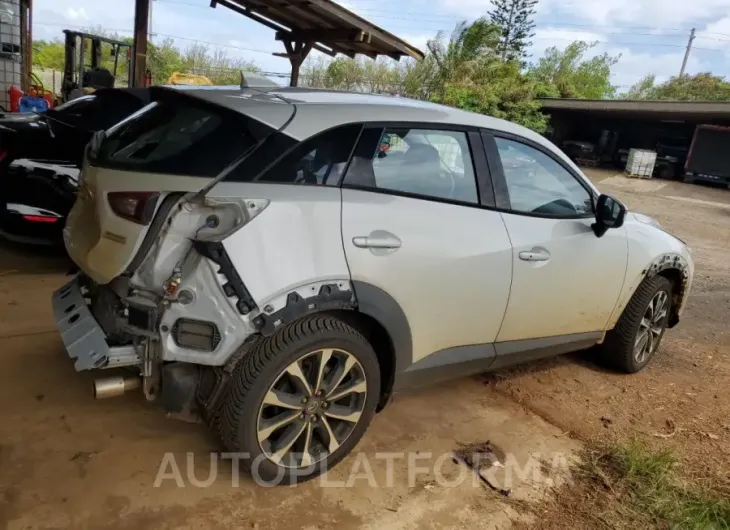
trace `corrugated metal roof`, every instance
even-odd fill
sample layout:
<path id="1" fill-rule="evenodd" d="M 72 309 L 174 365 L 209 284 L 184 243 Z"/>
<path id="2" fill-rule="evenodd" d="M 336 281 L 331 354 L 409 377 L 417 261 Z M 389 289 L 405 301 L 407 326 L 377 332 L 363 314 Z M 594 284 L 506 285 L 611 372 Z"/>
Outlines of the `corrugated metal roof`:
<path id="1" fill-rule="evenodd" d="M 684 101 L 662 100 L 600 100 L 543 98 L 538 100 L 544 109 L 549 110 L 592 111 L 617 112 L 658 113 L 714 114 L 726 114 L 730 116 L 730 101 Z"/>
<path id="2" fill-rule="evenodd" d="M 382 55 L 397 59 L 404 56 L 422 59 L 424 55 L 421 51 L 394 35 L 330 0 L 211 0 L 211 6 L 224 6 L 265 25 L 277 31 L 276 39 L 281 41 L 312 42 L 315 49 L 331 55 L 338 53 L 353 57 L 357 54 L 363 54 L 373 58 Z"/>

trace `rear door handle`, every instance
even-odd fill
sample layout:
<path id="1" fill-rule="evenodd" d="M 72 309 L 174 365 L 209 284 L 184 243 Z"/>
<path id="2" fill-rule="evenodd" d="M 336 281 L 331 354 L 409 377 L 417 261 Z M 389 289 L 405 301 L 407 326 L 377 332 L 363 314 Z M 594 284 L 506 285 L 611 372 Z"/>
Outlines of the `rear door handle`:
<path id="1" fill-rule="evenodd" d="M 396 249 L 401 247 L 401 240 L 393 234 L 377 231 L 368 236 L 359 236 L 353 237 L 352 241 L 355 246 L 359 248 L 382 249 Z"/>
<path id="2" fill-rule="evenodd" d="M 523 251 L 519 252 L 519 258 L 524 261 L 539 262 L 546 261 L 550 260 L 551 256 L 549 252 L 545 250 L 540 250 L 534 249 L 530 251 Z"/>

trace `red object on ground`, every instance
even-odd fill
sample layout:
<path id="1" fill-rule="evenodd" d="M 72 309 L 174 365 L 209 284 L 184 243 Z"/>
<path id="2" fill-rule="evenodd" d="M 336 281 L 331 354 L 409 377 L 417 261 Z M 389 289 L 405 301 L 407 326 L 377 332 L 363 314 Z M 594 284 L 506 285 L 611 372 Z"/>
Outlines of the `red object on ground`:
<path id="1" fill-rule="evenodd" d="M 17 87 L 13 85 L 8 91 L 9 96 L 10 108 L 10 112 L 18 112 L 19 110 L 20 99 L 24 94 L 22 90 Z"/>
<path id="2" fill-rule="evenodd" d="M 53 92 L 45 89 L 42 85 L 35 84 L 30 86 L 27 96 L 37 97 L 45 99 L 48 104 L 48 108 L 53 108 L 55 103 Z M 10 112 L 19 112 L 20 108 L 20 101 L 22 97 L 26 95 L 24 92 L 14 85 L 8 90 L 10 105 Z"/>

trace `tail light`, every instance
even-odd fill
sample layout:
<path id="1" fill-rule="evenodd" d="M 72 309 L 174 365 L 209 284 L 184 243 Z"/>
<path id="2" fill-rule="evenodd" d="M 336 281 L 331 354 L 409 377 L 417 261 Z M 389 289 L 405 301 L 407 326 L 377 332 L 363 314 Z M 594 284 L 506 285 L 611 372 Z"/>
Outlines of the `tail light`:
<path id="1" fill-rule="evenodd" d="M 156 205 L 159 198 L 159 193 L 155 192 L 112 192 L 107 194 L 107 199 L 113 212 L 120 217 L 142 225 L 146 225 L 150 223 L 153 217 Z"/>
<path id="2" fill-rule="evenodd" d="M 22 215 L 22 218 L 27 221 L 37 223 L 53 223 L 57 222 L 61 218 L 52 216 L 34 215 Z"/>

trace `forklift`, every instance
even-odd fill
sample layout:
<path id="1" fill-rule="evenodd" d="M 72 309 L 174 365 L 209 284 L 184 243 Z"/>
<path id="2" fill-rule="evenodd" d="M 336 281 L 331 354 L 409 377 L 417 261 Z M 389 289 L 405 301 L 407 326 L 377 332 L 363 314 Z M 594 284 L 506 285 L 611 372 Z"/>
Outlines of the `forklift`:
<path id="1" fill-rule="evenodd" d="M 133 71 L 131 67 L 132 44 L 125 42 L 101 36 L 72 30 L 64 30 L 65 38 L 65 54 L 64 69 L 61 90 L 61 98 L 64 102 L 89 93 L 101 88 L 113 88 L 116 80 L 120 53 L 129 65 L 127 86 L 133 86 Z M 111 45 L 111 54 L 114 58 L 113 72 L 102 66 L 102 42 Z M 90 68 L 85 65 L 85 53 L 87 49 L 87 42 L 90 42 Z"/>

